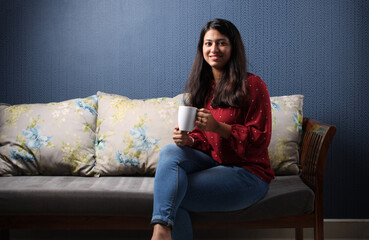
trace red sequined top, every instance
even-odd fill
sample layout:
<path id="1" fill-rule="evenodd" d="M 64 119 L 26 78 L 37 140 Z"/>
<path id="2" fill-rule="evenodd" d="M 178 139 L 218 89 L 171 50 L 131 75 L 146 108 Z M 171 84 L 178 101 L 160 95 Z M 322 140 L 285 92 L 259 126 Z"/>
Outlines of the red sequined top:
<path id="1" fill-rule="evenodd" d="M 268 147 L 271 137 L 272 126 L 270 97 L 265 83 L 256 75 L 249 74 L 248 80 L 249 108 L 221 108 L 213 109 L 210 104 L 210 100 L 204 108 L 210 110 L 215 120 L 231 125 L 231 136 L 227 139 L 223 138 L 214 132 L 200 130 L 199 128 L 195 128 L 190 134 L 194 139 L 194 143 L 193 147 L 208 153 L 212 156 L 214 160 L 224 165 L 240 166 L 248 170 L 266 182 L 270 182 L 274 177 L 274 173 L 270 166 L 270 162 L 268 152 Z"/>

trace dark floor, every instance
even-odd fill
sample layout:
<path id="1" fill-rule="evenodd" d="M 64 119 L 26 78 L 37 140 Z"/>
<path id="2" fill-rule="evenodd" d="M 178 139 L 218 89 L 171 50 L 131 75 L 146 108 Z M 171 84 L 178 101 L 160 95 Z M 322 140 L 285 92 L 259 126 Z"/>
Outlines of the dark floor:
<path id="1" fill-rule="evenodd" d="M 12 230 L 10 233 L 10 240 L 41 240 L 45 239 L 52 240 L 101 240 L 113 240 L 117 239 L 128 240 L 149 240 L 151 236 L 151 231 L 119 231 L 115 230 L 109 231 L 103 230 L 105 231 L 69 230 L 39 230 L 35 231 L 25 230 Z M 227 232 L 218 230 L 211 231 L 207 230 L 195 231 L 195 240 L 208 240 L 212 239 L 217 240 L 243 240 L 247 239 L 264 240 L 283 240 L 294 239 L 294 229 L 246 229 L 248 230 L 228 231 Z M 340 240 L 369 239 L 369 220 L 325 220 L 325 240 Z M 313 229 L 304 229 L 304 239 L 307 240 L 313 239 Z"/>

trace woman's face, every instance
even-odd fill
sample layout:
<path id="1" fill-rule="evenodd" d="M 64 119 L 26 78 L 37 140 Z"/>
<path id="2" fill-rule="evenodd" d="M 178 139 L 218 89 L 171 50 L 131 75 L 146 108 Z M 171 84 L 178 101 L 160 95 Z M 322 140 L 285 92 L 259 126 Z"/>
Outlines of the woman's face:
<path id="1" fill-rule="evenodd" d="M 217 70 L 222 71 L 224 67 L 228 62 L 231 56 L 232 47 L 229 39 L 218 31 L 214 29 L 209 29 L 204 36 L 203 52 L 203 56 L 205 60 L 212 68 Z"/>

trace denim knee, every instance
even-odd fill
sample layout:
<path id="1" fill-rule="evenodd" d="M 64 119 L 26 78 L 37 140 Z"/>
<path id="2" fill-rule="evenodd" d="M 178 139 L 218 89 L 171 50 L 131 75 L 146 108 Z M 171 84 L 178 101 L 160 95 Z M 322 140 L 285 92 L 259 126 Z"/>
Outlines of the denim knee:
<path id="1" fill-rule="evenodd" d="M 160 150 L 159 157 L 158 165 L 165 165 L 171 162 L 175 161 L 176 158 L 182 154 L 178 151 L 181 151 L 181 148 L 174 144 L 170 144 L 165 146 Z"/>
<path id="2" fill-rule="evenodd" d="M 182 149 L 175 144 L 169 144 L 167 145 L 166 145 L 160 150 L 159 159 L 164 156 L 170 155 L 174 155 L 174 154 L 178 153 L 179 149 L 180 150 Z"/>

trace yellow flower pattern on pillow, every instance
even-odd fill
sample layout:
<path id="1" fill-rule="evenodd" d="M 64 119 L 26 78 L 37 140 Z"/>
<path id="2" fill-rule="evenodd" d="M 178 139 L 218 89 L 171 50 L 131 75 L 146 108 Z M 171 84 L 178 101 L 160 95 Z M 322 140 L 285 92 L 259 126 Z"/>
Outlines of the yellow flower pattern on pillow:
<path id="1" fill-rule="evenodd" d="M 123 96 L 98 92 L 99 100 L 99 104 L 97 124 L 97 139 L 95 144 L 96 154 L 96 169 L 100 175 L 153 175 L 156 169 L 159 153 L 161 148 L 166 145 L 172 143 L 172 135 L 173 129 L 177 121 L 177 110 L 182 101 L 183 96 L 179 95 L 173 98 L 158 98 L 141 100 L 137 99 L 130 99 Z"/>
<path id="2" fill-rule="evenodd" d="M 0 175 L 77 175 L 90 176 L 95 175 L 94 144 L 96 137 L 97 96 L 95 95 L 90 97 L 82 99 L 74 99 L 56 103 L 38 104 L 26 104 L 2 107 L 0 110 Z"/>
<path id="3" fill-rule="evenodd" d="M 303 114 L 302 110 L 303 102 L 303 95 L 290 95 L 288 96 L 271 97 L 272 115 L 272 138 L 268 150 L 272 168 L 277 175 L 284 175 L 299 174 L 299 145 L 301 138 Z"/>
<path id="4" fill-rule="evenodd" d="M 183 93 L 173 98 L 131 99 L 123 96 L 98 92 L 98 94 L 87 98 L 74 99 L 61 102 L 44 104 L 0 105 L 0 175 L 77 175 L 88 176 L 121 175 L 154 175 L 156 168 L 160 149 L 167 144 L 173 143 L 172 138 L 173 128 L 177 122 L 177 116 L 178 106 L 183 104 Z M 302 116 L 303 95 L 288 95 L 290 96 L 271 97 L 272 117 L 272 138 L 268 149 L 272 167 L 277 175 L 299 174 L 299 144 L 301 140 Z"/>

